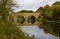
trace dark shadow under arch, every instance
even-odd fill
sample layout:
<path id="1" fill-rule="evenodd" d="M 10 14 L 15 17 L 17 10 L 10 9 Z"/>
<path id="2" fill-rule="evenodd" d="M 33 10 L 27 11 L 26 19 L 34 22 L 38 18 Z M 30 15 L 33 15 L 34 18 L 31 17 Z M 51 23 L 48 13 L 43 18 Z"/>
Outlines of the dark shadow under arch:
<path id="1" fill-rule="evenodd" d="M 17 17 L 17 23 L 23 24 L 25 20 L 24 16 L 20 15 L 18 16 Z"/>
<path id="2" fill-rule="evenodd" d="M 28 23 L 34 24 L 32 23 L 35 23 L 36 19 L 33 15 L 32 15 L 30 16 L 28 16 L 28 21 L 27 19 Z"/>

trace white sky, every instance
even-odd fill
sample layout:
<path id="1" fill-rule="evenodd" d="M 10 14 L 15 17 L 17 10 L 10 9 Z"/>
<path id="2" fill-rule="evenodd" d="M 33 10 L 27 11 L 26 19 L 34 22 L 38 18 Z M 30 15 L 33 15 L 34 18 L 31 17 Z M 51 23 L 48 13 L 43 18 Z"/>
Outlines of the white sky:
<path id="1" fill-rule="evenodd" d="M 47 4 L 49 4 L 51 6 L 54 2 L 59 1 L 60 1 L 60 0 L 15 0 L 19 7 L 14 8 L 15 11 L 26 10 L 31 10 L 36 11 L 39 7 L 43 6 L 42 7 L 46 5 Z"/>

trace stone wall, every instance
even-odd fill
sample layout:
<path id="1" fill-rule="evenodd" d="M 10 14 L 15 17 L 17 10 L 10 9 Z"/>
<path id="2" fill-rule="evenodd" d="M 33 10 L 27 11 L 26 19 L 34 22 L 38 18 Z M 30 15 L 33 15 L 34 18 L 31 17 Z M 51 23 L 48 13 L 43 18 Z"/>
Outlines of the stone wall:
<path id="1" fill-rule="evenodd" d="M 29 16 L 33 15 L 36 19 L 35 23 L 33 23 L 35 26 L 35 24 L 39 24 L 39 22 L 37 20 L 38 16 L 39 18 L 40 13 L 11 13 L 9 17 L 8 16 L 8 20 L 11 19 L 10 16 L 13 18 L 13 22 L 11 23 L 14 23 L 18 25 L 19 24 L 21 23 L 17 23 L 17 17 L 20 15 L 24 17 L 25 19 L 24 23 L 22 24 L 24 25 L 28 25 L 32 23 L 28 23 L 28 21 L 27 21 Z"/>

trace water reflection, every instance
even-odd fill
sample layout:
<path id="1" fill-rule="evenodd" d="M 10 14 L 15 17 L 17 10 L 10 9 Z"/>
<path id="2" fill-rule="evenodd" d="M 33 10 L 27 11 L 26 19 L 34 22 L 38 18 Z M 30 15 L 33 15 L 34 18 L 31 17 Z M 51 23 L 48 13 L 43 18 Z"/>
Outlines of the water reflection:
<path id="1" fill-rule="evenodd" d="M 36 39 L 40 38 L 38 39 L 59 39 L 59 37 L 56 37 L 48 33 L 45 33 L 43 29 L 41 29 L 37 26 L 21 26 L 22 31 L 28 34 L 30 35 L 28 36 L 30 36 L 34 35 L 36 38 Z"/>

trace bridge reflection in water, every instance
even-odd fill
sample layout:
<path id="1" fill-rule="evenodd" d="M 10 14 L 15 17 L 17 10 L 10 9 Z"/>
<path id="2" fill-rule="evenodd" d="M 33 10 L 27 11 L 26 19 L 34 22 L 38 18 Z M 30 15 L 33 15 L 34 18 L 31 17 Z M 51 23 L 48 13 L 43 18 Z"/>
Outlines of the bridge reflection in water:
<path id="1" fill-rule="evenodd" d="M 43 23 L 36 20 L 40 17 L 41 18 L 42 17 L 41 13 L 11 13 L 8 18 L 9 21 L 18 25 L 28 25 L 33 24 L 31 25 L 36 25 L 40 23 Z"/>

